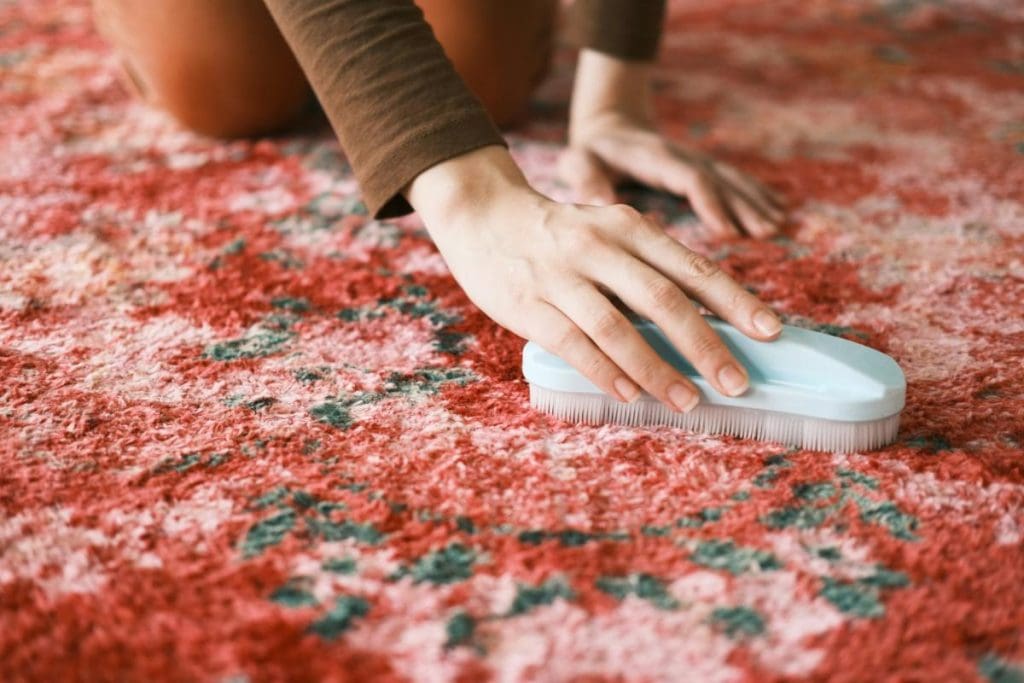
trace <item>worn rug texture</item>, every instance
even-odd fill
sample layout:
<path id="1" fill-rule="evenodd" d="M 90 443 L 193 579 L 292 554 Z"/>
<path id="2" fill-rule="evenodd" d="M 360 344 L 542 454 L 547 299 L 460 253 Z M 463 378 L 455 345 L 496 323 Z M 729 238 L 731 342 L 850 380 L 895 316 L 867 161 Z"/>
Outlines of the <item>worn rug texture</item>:
<path id="1" fill-rule="evenodd" d="M 626 198 L 664 222 L 673 235 L 712 257 L 794 323 L 862 342 L 894 356 L 906 371 L 909 398 L 897 444 L 877 452 L 836 455 L 663 428 L 570 425 L 530 410 L 520 370 L 522 340 L 494 325 L 462 294 L 417 218 L 371 221 L 330 129 L 315 121 L 282 137 L 226 143 L 193 135 L 129 96 L 83 2 L 3 0 L 0 9 L 0 673 L 2 681 L 991 681 L 1024 681 L 1024 5 L 999 0 L 920 2 L 699 1 L 673 3 L 658 73 L 659 117 L 670 135 L 756 174 L 794 200 L 793 225 L 777 240 L 702 241 L 684 201 L 636 190 Z M 573 58 L 564 48 L 526 127 L 508 134 L 515 154 L 538 187 L 558 198 L 568 194 L 554 179 Z"/>

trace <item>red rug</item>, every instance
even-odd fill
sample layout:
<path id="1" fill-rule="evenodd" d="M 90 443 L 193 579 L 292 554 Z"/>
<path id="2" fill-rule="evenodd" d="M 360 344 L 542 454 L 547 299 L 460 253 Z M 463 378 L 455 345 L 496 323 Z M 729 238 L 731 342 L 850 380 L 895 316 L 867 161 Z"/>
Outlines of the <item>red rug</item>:
<path id="1" fill-rule="evenodd" d="M 674 6 L 659 76 L 660 111 L 670 133 L 759 175 L 797 201 L 793 230 L 771 242 L 698 243 L 685 205 L 668 197 L 635 192 L 630 199 L 663 220 L 675 235 L 716 258 L 790 321 L 861 341 L 895 356 L 909 378 L 908 403 L 898 444 L 877 453 L 833 455 L 659 429 L 571 426 L 530 411 L 519 367 L 522 341 L 488 321 L 462 294 L 416 219 L 369 221 L 343 157 L 326 129 L 313 127 L 284 138 L 225 144 L 191 135 L 128 97 L 81 1 L 5 1 L 0 10 L 0 681 L 398 681 L 1023 680 L 1024 658 L 1024 6 L 999 0 L 928 2 L 681 1 Z M 553 173 L 571 67 L 565 52 L 528 128 L 511 135 L 516 155 L 540 188 L 559 196 Z"/>

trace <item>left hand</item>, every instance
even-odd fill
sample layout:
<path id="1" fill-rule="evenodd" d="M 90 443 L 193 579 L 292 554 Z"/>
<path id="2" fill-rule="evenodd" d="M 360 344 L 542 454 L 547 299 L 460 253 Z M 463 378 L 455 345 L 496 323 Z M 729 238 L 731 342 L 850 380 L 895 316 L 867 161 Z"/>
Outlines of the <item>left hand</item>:
<path id="1" fill-rule="evenodd" d="M 705 226 L 716 236 L 750 235 L 756 237 L 766 237 L 776 234 L 784 220 L 781 197 L 734 167 L 673 143 L 658 133 L 653 122 L 649 64 L 622 61 L 591 50 L 582 50 L 578 64 L 570 115 L 569 144 L 559 163 L 559 174 L 574 192 L 576 202 L 592 204 L 612 204 L 616 202 L 615 183 L 624 179 L 635 180 L 651 187 L 686 197 Z"/>
<path id="2" fill-rule="evenodd" d="M 615 183 L 624 179 L 635 180 L 653 188 L 684 196 L 689 200 L 697 215 L 715 236 L 732 236 L 743 234 L 761 238 L 777 234 L 784 218 L 779 197 L 743 172 L 698 152 L 685 149 L 667 140 L 652 128 L 617 114 L 611 114 L 589 122 L 582 131 L 577 130 L 560 160 L 559 175 L 572 189 L 578 202 L 594 204 L 612 204 L 616 202 Z"/>

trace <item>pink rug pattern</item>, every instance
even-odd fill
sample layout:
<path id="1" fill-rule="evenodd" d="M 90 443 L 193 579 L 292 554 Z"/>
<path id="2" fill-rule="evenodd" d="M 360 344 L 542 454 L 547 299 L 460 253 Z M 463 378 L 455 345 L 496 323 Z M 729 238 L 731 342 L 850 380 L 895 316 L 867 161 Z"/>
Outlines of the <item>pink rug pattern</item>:
<path id="1" fill-rule="evenodd" d="M 817 2 L 675 1 L 657 75 L 660 118 L 671 135 L 757 174 L 794 200 L 793 226 L 773 241 L 701 242 L 684 201 L 633 189 L 627 198 L 664 222 L 673 235 L 711 256 L 794 323 L 864 342 L 897 358 L 908 377 L 908 401 L 898 443 L 879 452 L 835 455 L 669 429 L 573 426 L 530 410 L 519 368 L 522 341 L 489 321 L 463 296 L 416 217 L 378 222 L 367 217 L 347 164 L 328 130 L 313 125 L 280 138 L 226 143 L 196 136 L 130 98 L 117 78 L 115 58 L 92 30 L 88 4 L 70 0 L 0 1 L 0 681 L 708 681 L 1024 681 L 1024 5 L 994 0 Z M 565 197 L 554 176 L 572 64 L 564 51 L 528 128 L 508 134 L 516 156 L 539 189 Z"/>

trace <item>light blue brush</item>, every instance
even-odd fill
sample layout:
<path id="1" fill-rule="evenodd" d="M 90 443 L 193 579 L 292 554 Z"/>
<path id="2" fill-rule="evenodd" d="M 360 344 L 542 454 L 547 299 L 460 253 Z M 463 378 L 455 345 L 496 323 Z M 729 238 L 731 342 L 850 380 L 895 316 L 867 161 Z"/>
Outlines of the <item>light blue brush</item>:
<path id="1" fill-rule="evenodd" d="M 566 420 L 599 424 L 670 425 L 692 431 L 780 442 L 808 449 L 839 452 L 851 452 L 874 449 L 895 441 L 905 398 L 905 377 L 895 360 L 874 349 L 837 337 L 787 325 L 773 342 L 754 341 L 721 319 L 704 317 L 750 374 L 750 389 L 735 399 L 718 393 L 674 348 L 661 331 L 648 320 L 637 320 L 633 324 L 659 355 L 688 377 L 701 392 L 701 403 L 689 413 L 676 413 L 645 392 L 633 403 L 623 403 L 606 394 L 562 360 L 533 342 L 527 343 L 523 356 L 523 373 L 530 386 L 531 406 Z"/>

